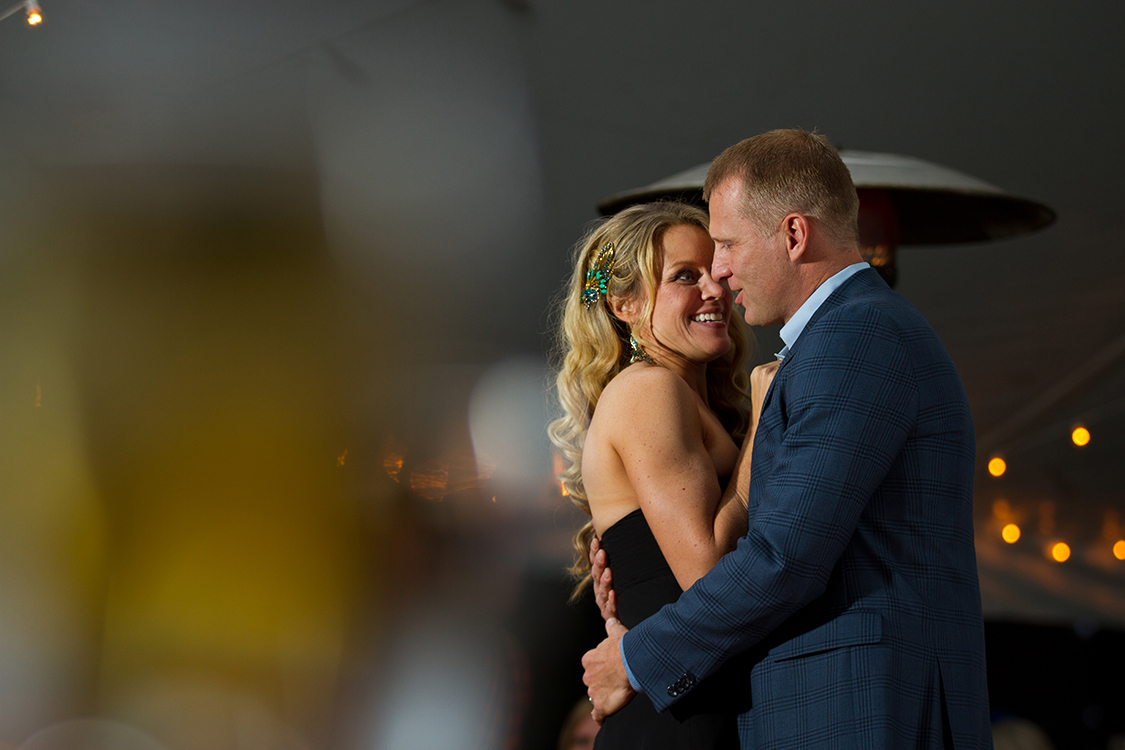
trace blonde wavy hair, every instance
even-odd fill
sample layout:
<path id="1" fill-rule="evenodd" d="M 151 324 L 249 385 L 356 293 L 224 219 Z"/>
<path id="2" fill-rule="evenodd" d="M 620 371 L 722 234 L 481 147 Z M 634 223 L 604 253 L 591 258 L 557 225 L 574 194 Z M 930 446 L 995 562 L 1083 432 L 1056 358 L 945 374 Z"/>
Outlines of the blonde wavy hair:
<path id="1" fill-rule="evenodd" d="M 556 361 L 559 365 L 556 383 L 562 415 L 548 426 L 549 437 L 563 456 L 565 468 L 558 476 L 574 504 L 589 516 L 591 512 L 581 477 L 582 452 L 590 421 L 605 386 L 630 362 L 630 334 L 643 346 L 652 344 L 645 332 L 653 310 L 659 278 L 663 269 L 663 236 L 671 227 L 683 225 L 696 226 L 707 234 L 709 226 L 707 212 L 687 204 L 667 201 L 631 206 L 594 227 L 575 245 L 572 274 L 556 307 Z M 739 315 L 734 314 L 728 329 L 732 345 L 726 354 L 708 364 L 706 382 L 709 405 L 737 442 L 743 440 L 749 421 L 749 379 L 742 365 L 749 352 L 748 333 Z M 612 243 L 615 257 L 605 296 L 622 302 L 643 295 L 646 304 L 631 327 L 613 315 L 606 298 L 601 298 L 587 310 L 581 300 L 587 273 L 602 248 Z M 578 580 L 571 598 L 573 602 L 590 583 L 589 545 L 596 533 L 590 520 L 574 536 L 575 561 L 568 572 Z"/>

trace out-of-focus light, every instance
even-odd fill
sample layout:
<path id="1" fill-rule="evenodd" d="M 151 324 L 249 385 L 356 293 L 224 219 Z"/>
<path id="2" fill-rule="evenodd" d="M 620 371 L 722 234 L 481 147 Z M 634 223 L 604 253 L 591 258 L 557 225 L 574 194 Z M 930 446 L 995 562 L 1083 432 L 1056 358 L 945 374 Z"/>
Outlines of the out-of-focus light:
<path id="1" fill-rule="evenodd" d="M 1010 544 L 1015 543 L 1020 537 L 1021 532 L 1019 527 L 1013 523 L 1009 523 L 1003 527 L 1001 534 L 1004 541 Z"/>
<path id="2" fill-rule="evenodd" d="M 424 464 L 410 473 L 409 483 L 412 490 L 428 500 L 441 500 L 445 497 L 449 482 L 449 471 L 443 460 L 435 459 Z"/>
<path id="3" fill-rule="evenodd" d="M 565 497 L 569 495 L 564 482 L 557 477 L 564 471 L 564 460 L 561 454 L 554 450 L 552 457 L 554 475 L 559 484 L 561 496 Z"/>
<path id="4" fill-rule="evenodd" d="M 403 469 L 405 453 L 397 450 L 391 449 L 383 460 L 384 468 L 389 477 L 397 483 L 399 480 L 399 475 Z"/>
<path id="5" fill-rule="evenodd" d="M 36 0 L 22 0 L 15 5 L 0 13 L 0 20 L 6 19 L 22 10 L 26 10 L 27 23 L 32 26 L 36 26 L 42 23 L 44 19 L 41 8 Z"/>
<path id="6" fill-rule="evenodd" d="M 337 457 L 337 465 L 342 468 L 345 464 L 348 452 L 346 448 L 341 455 Z"/>
<path id="7" fill-rule="evenodd" d="M 1058 542 L 1052 546 L 1050 552 L 1052 559 L 1061 563 L 1069 559 L 1071 552 L 1070 548 L 1065 542 Z"/>
<path id="8" fill-rule="evenodd" d="M 991 475 L 995 477 L 1000 477 L 1006 472 L 1006 462 L 998 456 L 991 459 L 988 464 L 988 470 Z"/>
<path id="9" fill-rule="evenodd" d="M 1084 427 L 1080 426 L 1073 429 L 1071 436 L 1072 442 L 1079 447 L 1083 447 L 1089 443 L 1091 436 L 1089 430 Z"/>
<path id="10" fill-rule="evenodd" d="M 1125 560 L 1125 538 L 1116 542 L 1113 547 L 1113 555 L 1119 560 Z"/>
<path id="11" fill-rule="evenodd" d="M 1010 505 L 1007 500 L 1001 498 L 994 501 L 992 508 L 993 516 L 1000 521 L 1004 521 L 1010 516 L 1011 510 Z"/>

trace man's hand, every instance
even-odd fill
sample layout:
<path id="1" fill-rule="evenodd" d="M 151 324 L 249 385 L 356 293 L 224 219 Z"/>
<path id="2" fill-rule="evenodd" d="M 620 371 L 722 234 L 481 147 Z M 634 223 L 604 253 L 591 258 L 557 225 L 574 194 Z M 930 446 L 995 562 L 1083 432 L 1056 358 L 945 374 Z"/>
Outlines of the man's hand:
<path id="1" fill-rule="evenodd" d="M 597 724 L 601 725 L 606 717 L 618 711 L 628 703 L 636 693 L 629 681 L 621 658 L 620 643 L 622 637 L 628 630 L 615 618 L 611 618 L 606 623 L 607 638 L 593 650 L 589 651 L 583 656 L 582 663 L 585 670 L 583 681 L 588 687 L 588 693 L 593 707 L 592 716 Z"/>
<path id="2" fill-rule="evenodd" d="M 605 551 L 601 549 L 600 542 L 595 536 L 590 544 L 590 553 L 591 573 L 596 602 L 604 620 L 608 621 L 617 617 L 616 595 L 612 587 L 612 573 L 608 565 L 608 559 Z"/>

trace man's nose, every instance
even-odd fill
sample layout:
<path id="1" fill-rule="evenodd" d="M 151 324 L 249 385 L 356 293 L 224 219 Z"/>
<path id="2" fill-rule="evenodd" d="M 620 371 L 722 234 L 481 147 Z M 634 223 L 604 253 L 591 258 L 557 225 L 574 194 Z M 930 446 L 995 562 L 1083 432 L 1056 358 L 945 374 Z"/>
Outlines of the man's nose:
<path id="1" fill-rule="evenodd" d="M 716 278 L 713 274 L 706 274 L 701 281 L 701 288 L 704 298 L 711 299 L 717 299 L 723 297 L 726 292 L 726 288 L 722 282 Z"/>
<path id="2" fill-rule="evenodd" d="M 728 278 L 732 275 L 729 267 L 729 263 L 725 252 L 716 249 L 713 258 L 711 269 L 711 276 L 715 281 L 720 282 Z"/>

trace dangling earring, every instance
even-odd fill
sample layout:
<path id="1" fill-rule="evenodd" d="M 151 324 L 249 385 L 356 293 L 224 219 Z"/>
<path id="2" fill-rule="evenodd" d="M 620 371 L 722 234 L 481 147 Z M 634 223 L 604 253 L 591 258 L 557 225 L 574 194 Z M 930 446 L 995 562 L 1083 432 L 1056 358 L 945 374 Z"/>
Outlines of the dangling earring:
<path id="1" fill-rule="evenodd" d="M 632 334 L 630 336 L 630 345 L 631 353 L 630 364 L 641 362 L 652 364 L 652 360 Z"/>

